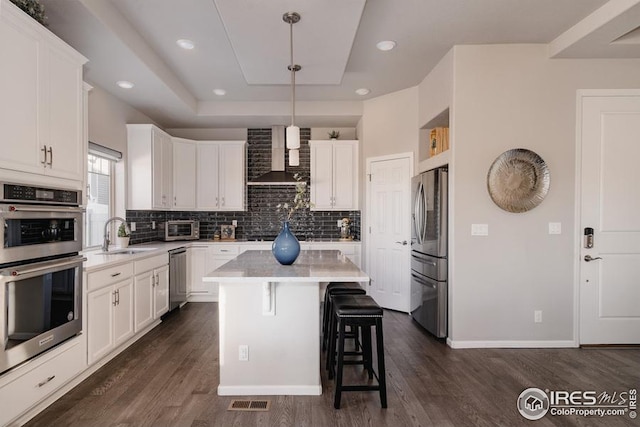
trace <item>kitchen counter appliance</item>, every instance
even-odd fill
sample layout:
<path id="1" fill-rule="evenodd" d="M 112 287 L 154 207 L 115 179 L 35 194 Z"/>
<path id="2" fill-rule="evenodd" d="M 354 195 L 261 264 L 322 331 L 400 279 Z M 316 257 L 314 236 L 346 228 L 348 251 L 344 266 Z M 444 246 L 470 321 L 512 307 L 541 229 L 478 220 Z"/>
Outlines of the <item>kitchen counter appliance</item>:
<path id="1" fill-rule="evenodd" d="M 187 298 L 187 256 L 185 247 L 182 247 L 169 251 L 169 311 L 171 311 L 185 303 Z"/>
<path id="2" fill-rule="evenodd" d="M 411 313 L 413 318 L 428 331 L 439 338 L 447 337 L 448 319 L 448 297 L 447 264 L 448 249 L 447 245 L 448 191 L 448 171 L 446 167 L 442 167 L 420 174 L 412 179 L 412 193 L 413 197 L 411 255 Z"/>
<path id="3" fill-rule="evenodd" d="M 163 233 L 163 240 L 168 241 L 193 240 L 199 240 L 199 221 L 195 220 L 170 220 L 160 224 L 160 227 Z"/>
<path id="4" fill-rule="evenodd" d="M 0 236 L 0 326 L 0 374 L 82 332 L 82 271 L 84 258 L 78 254 L 82 248 L 82 226 L 83 210 L 80 206 L 82 195 L 81 191 L 28 186 L 0 182 L 0 228 L 4 231 Z"/>

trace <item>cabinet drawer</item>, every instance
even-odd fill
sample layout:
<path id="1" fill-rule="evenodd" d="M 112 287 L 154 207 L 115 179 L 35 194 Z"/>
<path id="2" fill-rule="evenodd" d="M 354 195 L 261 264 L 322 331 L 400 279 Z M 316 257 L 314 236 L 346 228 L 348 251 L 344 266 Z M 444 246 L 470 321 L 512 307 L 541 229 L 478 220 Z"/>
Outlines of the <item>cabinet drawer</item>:
<path id="1" fill-rule="evenodd" d="M 89 292 L 104 287 L 133 276 L 133 263 L 129 262 L 98 271 L 89 273 L 87 277 L 87 288 Z"/>
<path id="2" fill-rule="evenodd" d="M 3 409 L 0 413 L 0 425 L 5 425 L 12 420 L 55 391 L 83 370 L 86 366 L 85 355 L 80 340 L 64 351 L 22 375 L 0 388 L 0 401 Z M 40 357 L 48 357 L 44 355 Z"/>
<path id="3" fill-rule="evenodd" d="M 214 245 L 211 250 L 213 254 L 218 255 L 238 255 L 240 252 L 240 246 L 238 245 L 228 245 L 224 244 L 226 245 Z"/>
<path id="4" fill-rule="evenodd" d="M 167 265 L 168 265 L 169 261 L 168 252 L 165 253 L 137 261 L 134 262 L 134 269 L 136 274 L 137 274 Z"/>

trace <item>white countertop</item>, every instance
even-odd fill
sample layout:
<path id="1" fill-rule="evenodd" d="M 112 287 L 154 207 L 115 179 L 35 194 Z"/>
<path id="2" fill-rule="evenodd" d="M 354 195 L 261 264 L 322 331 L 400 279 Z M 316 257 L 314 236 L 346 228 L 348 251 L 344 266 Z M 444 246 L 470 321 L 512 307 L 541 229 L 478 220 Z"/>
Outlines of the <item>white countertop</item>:
<path id="1" fill-rule="evenodd" d="M 214 282 L 247 282 L 247 280 L 263 282 L 318 282 L 347 281 L 366 282 L 370 280 L 369 276 L 361 270 L 337 250 L 310 250 L 302 251 L 293 265 L 287 266 L 279 264 L 270 250 L 249 250 L 206 275 L 202 280 Z"/>

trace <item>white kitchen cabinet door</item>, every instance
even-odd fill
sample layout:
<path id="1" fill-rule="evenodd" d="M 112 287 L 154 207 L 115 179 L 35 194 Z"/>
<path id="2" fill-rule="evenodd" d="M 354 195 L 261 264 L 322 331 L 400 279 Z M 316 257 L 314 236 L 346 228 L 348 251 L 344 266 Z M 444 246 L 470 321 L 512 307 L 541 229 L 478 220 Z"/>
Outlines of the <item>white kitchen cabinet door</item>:
<path id="1" fill-rule="evenodd" d="M 311 145 L 311 162 L 310 171 L 311 175 L 310 192 L 310 199 L 314 210 L 331 210 L 333 207 L 333 145 L 328 141 L 323 141 L 319 143 Z"/>
<path id="2" fill-rule="evenodd" d="M 200 210 L 218 210 L 219 206 L 219 173 L 218 169 L 219 157 L 219 144 L 212 142 L 198 142 L 197 149 L 197 163 L 196 167 L 197 175 L 197 188 L 196 207 Z"/>
<path id="3" fill-rule="evenodd" d="M 358 141 L 310 141 L 311 151 L 311 167 L 310 198 L 313 205 L 312 210 L 331 211 L 358 210 Z"/>
<path id="4" fill-rule="evenodd" d="M 42 133 L 49 139 L 42 141 L 48 148 L 47 168 L 45 166 L 45 174 L 62 178 L 83 181 L 84 169 L 87 157 L 83 147 L 86 143 L 83 138 L 83 112 L 82 65 L 65 53 L 51 48 L 48 51 L 47 72 L 50 84 L 47 93 L 49 98 L 46 103 L 50 106 L 47 118 L 43 122 L 47 129 Z"/>
<path id="5" fill-rule="evenodd" d="M 116 293 L 116 304 L 114 307 L 113 323 L 114 343 L 115 348 L 126 341 L 134 335 L 133 300 L 133 278 L 113 286 Z"/>
<path id="6" fill-rule="evenodd" d="M 153 270 L 136 275 L 134 279 L 135 302 L 134 319 L 134 329 L 136 333 L 140 331 L 153 322 L 154 318 L 154 311 L 153 307 L 154 297 L 154 291 L 156 278 Z"/>
<path id="7" fill-rule="evenodd" d="M 0 16 L 0 54 L 2 61 L 0 68 L 0 90 L 3 100 L 0 104 L 0 129 L 2 129 L 4 143 L 0 152 L 0 167 L 7 169 L 18 170 L 33 173 L 44 173 L 44 153 L 40 151 L 41 147 L 39 140 L 38 123 L 39 111 L 44 105 L 40 100 L 42 83 L 38 70 L 40 41 L 38 33 L 27 28 L 20 28 L 19 23 L 7 19 L 7 14 L 3 10 Z"/>
<path id="8" fill-rule="evenodd" d="M 93 292 L 89 292 L 87 298 L 87 323 L 88 331 L 87 335 L 88 345 L 88 363 L 92 364 L 110 352 L 114 347 L 114 335 L 113 331 L 114 323 L 114 300 L 115 302 L 114 288 L 110 286 Z"/>
<path id="9" fill-rule="evenodd" d="M 357 185 L 357 173 L 358 169 L 357 158 L 357 146 L 350 143 L 333 143 L 333 209 L 338 210 L 353 210 L 357 209 L 358 196 Z"/>
<path id="10" fill-rule="evenodd" d="M 156 284 L 154 288 L 154 301 L 153 305 L 154 311 L 153 315 L 154 319 L 158 319 L 169 310 L 169 265 L 156 269 L 154 272 L 156 279 Z"/>
<path id="11" fill-rule="evenodd" d="M 190 210 L 196 208 L 196 165 L 197 147 L 195 142 L 179 138 L 173 138 L 173 176 L 174 178 L 173 187 L 174 192 L 173 203 L 173 209 Z"/>
<path id="12" fill-rule="evenodd" d="M 220 145 L 219 172 L 220 170 L 219 180 L 220 210 L 227 211 L 241 211 L 245 209 L 244 205 L 245 195 L 245 178 L 246 174 L 245 167 L 245 148 L 244 143 L 224 143 Z"/>
<path id="13" fill-rule="evenodd" d="M 209 271 L 206 271 L 207 267 L 207 259 L 209 252 L 208 246 L 193 246 L 188 249 L 190 261 L 191 279 L 191 295 L 205 294 L 209 294 L 209 290 L 210 288 L 209 283 L 203 282 L 202 277 Z"/>

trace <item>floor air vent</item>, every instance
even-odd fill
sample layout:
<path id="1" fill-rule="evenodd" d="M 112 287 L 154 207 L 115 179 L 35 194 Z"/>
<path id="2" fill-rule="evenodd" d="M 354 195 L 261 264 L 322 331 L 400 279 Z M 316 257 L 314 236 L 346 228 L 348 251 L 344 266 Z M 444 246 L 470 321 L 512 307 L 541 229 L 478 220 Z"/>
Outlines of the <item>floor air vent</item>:
<path id="1" fill-rule="evenodd" d="M 271 403 L 271 400 L 232 400 L 227 410 L 236 411 L 269 411 Z"/>

